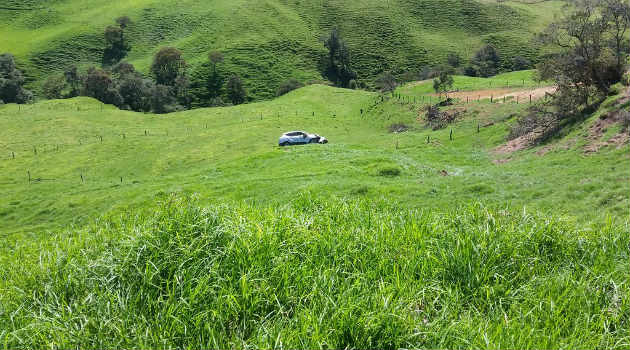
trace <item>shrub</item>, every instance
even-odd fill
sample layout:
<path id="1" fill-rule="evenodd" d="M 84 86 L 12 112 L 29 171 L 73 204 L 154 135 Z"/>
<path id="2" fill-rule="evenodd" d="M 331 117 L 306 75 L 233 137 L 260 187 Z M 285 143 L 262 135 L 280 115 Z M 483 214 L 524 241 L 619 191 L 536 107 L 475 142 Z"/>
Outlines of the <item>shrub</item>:
<path id="1" fill-rule="evenodd" d="M 63 92 L 66 86 L 66 81 L 64 75 L 50 75 L 46 80 L 42 86 L 42 91 L 44 96 L 48 99 L 59 99 L 63 97 Z"/>
<path id="2" fill-rule="evenodd" d="M 383 92 L 390 92 L 394 90 L 395 90 L 398 85 L 398 83 L 396 79 L 391 72 L 384 72 L 377 78 L 376 83 L 378 88 Z"/>
<path id="3" fill-rule="evenodd" d="M 378 175 L 380 176 L 389 177 L 393 177 L 400 176 L 401 174 L 401 170 L 399 167 L 395 166 L 386 166 L 378 169 Z"/>
<path id="4" fill-rule="evenodd" d="M 513 58 L 512 67 L 512 71 L 516 71 L 526 70 L 532 67 L 531 61 L 521 56 L 517 56 Z"/>
<path id="5" fill-rule="evenodd" d="M 471 62 L 472 65 L 475 69 L 477 74 L 482 77 L 489 77 L 497 74 L 499 66 L 500 60 L 500 56 L 498 51 L 491 45 L 484 45 L 480 50 L 476 52 Z"/>
<path id="6" fill-rule="evenodd" d="M 298 79 L 292 78 L 281 83 L 281 84 L 277 90 L 276 95 L 277 96 L 281 96 L 288 93 L 289 92 L 297 89 L 302 87 L 304 85 L 297 80 Z"/>
<path id="7" fill-rule="evenodd" d="M 238 75 L 235 74 L 230 77 L 226 86 L 227 92 L 228 97 L 232 103 L 232 104 L 236 105 L 241 104 L 245 102 L 247 97 L 247 93 L 242 80 Z"/>

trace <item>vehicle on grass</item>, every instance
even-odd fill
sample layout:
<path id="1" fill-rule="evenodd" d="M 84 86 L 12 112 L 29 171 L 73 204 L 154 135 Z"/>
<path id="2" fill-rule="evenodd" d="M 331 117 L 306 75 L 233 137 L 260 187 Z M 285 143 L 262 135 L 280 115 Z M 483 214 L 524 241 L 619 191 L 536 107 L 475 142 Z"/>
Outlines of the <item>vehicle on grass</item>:
<path id="1" fill-rule="evenodd" d="M 329 143 L 327 139 L 317 134 L 313 134 L 302 131 L 292 131 L 283 134 L 279 139 L 279 146 L 297 145 L 306 144 L 324 144 Z"/>

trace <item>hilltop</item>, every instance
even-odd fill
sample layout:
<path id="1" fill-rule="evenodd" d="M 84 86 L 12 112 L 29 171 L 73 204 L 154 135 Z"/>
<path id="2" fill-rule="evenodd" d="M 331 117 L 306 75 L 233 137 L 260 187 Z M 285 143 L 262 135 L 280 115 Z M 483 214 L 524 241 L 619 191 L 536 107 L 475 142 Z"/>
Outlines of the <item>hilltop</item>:
<path id="1" fill-rule="evenodd" d="M 466 60 L 485 43 L 490 43 L 500 51 L 504 68 L 509 68 L 514 56 L 522 56 L 536 63 L 541 52 L 531 38 L 553 19 L 553 14 L 558 13 L 562 1 L 548 1 L 533 3 L 514 1 L 503 2 L 466 0 L 376 0 L 344 1 L 340 0 L 302 1 L 270 0 L 266 1 L 220 0 L 210 2 L 138 0 L 133 2 L 118 0 L 96 0 L 88 2 L 77 0 L 53 0 L 7 1 L 0 10 L 0 48 L 16 56 L 20 67 L 26 74 L 31 86 L 36 89 L 46 77 L 76 64 L 84 67 L 100 64 L 104 45 L 103 30 L 119 16 L 129 16 L 134 23 L 128 28 L 128 37 L 133 48 L 127 59 L 146 74 L 153 55 L 161 46 L 174 46 L 182 50 L 192 72 L 207 60 L 207 52 L 217 49 L 225 54 L 224 70 L 238 74 L 244 78 L 251 97 L 255 100 L 271 98 L 282 81 L 293 77 L 303 81 L 322 79 L 318 67 L 325 51 L 320 38 L 337 26 L 351 50 L 353 68 L 357 71 L 359 79 L 370 85 L 379 73 L 390 70 L 397 74 L 422 70 L 424 66 L 445 63 L 448 52 L 458 53 Z"/>

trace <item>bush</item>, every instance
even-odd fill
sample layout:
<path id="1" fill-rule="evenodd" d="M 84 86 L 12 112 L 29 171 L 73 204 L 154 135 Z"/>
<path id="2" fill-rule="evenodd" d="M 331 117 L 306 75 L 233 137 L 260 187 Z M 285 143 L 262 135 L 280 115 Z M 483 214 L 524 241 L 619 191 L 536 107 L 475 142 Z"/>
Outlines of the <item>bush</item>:
<path id="1" fill-rule="evenodd" d="M 393 166 L 387 166 L 379 169 L 378 170 L 378 175 L 380 176 L 389 177 L 393 177 L 400 176 L 401 174 L 401 170 L 399 167 Z"/>
<path id="2" fill-rule="evenodd" d="M 532 65 L 531 63 L 532 62 L 527 59 L 521 56 L 517 56 L 513 58 L 512 66 L 512 70 L 514 71 L 518 71 L 530 69 Z"/>
<path id="3" fill-rule="evenodd" d="M 61 99 L 63 96 L 63 92 L 66 86 L 66 81 L 64 75 L 53 75 L 49 76 L 42 86 L 42 91 L 44 96 L 48 99 Z"/>
<path id="4" fill-rule="evenodd" d="M 302 87 L 304 85 L 297 80 L 297 79 L 292 78 L 287 80 L 282 83 L 281 84 L 277 90 L 276 95 L 277 96 L 281 96 L 286 94 L 291 91 L 295 90 Z"/>

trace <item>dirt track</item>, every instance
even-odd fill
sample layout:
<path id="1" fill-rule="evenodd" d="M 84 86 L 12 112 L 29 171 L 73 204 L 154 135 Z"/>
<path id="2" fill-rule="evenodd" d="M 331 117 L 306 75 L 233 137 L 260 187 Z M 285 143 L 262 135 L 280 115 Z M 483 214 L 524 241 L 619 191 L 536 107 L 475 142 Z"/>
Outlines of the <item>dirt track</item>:
<path id="1" fill-rule="evenodd" d="M 552 86 L 548 87 L 544 87 L 532 89 L 504 88 L 489 89 L 473 91 L 461 91 L 448 93 L 448 97 L 456 98 L 462 100 L 470 99 L 470 101 L 474 101 L 493 98 L 496 102 L 500 103 L 503 102 L 504 97 L 507 98 L 517 99 L 524 102 L 529 100 L 529 96 L 531 95 L 533 101 L 544 97 L 546 93 L 551 93 L 555 92 L 556 88 Z M 439 96 L 436 94 L 431 94 L 434 96 Z"/>

